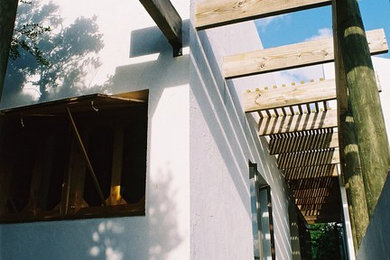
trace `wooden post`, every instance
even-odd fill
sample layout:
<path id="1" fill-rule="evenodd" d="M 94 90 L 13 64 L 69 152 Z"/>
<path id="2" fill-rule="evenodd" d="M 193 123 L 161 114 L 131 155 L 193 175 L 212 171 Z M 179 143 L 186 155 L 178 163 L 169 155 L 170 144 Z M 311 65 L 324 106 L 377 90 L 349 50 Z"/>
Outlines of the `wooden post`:
<path id="1" fill-rule="evenodd" d="M 347 113 L 340 114 L 340 127 L 339 125 L 340 145 L 341 163 L 341 169 L 342 169 L 347 196 L 348 204 L 348 208 L 350 213 L 352 225 L 351 225 L 354 238 L 354 247 L 357 251 L 365 234 L 369 221 L 369 217 L 362 171 L 357 140 L 355 133 L 356 129 L 353 119 L 348 110 Z"/>
<path id="2" fill-rule="evenodd" d="M 15 20 L 18 3 L 18 0 L 0 0 L 0 98 L 1 98 L 6 72 L 8 60 L 10 44 L 12 38 Z"/>
<path id="3" fill-rule="evenodd" d="M 354 148 L 354 153 L 359 153 L 361 164 L 366 196 L 369 215 L 372 216 L 378 199 L 380 195 L 388 173 L 387 173 L 390 163 L 390 159 L 389 146 L 385 128 L 384 121 L 377 89 L 377 85 L 370 54 L 357 0 L 338 0 L 333 2 L 336 9 L 336 23 L 337 37 L 339 41 L 339 54 L 341 58 L 343 67 L 348 101 L 343 101 L 353 118 L 354 126 L 356 133 L 356 140 L 349 139 L 343 141 L 345 146 L 347 143 L 356 144 Z M 353 166 L 352 170 L 357 167 L 353 162 L 349 161 Z M 361 220 L 361 217 L 355 215 L 355 220 Z M 350 176 L 355 176 L 352 171 Z M 349 119 L 347 113 L 345 119 Z M 340 132 L 346 131 L 342 129 Z"/>
<path id="4" fill-rule="evenodd" d="M 333 25 L 336 80 L 336 94 L 337 92 L 339 138 L 341 169 L 346 190 L 348 203 L 348 207 L 351 219 L 351 227 L 353 236 L 354 248 L 357 250 L 363 238 L 369 222 L 369 217 L 361 164 L 359 149 L 356 133 L 356 126 L 351 111 L 348 95 L 347 85 L 343 58 L 341 54 L 341 46 L 342 36 L 339 32 L 338 26 L 340 17 L 340 12 L 339 7 L 336 3 L 337 0 L 333 0 Z"/>

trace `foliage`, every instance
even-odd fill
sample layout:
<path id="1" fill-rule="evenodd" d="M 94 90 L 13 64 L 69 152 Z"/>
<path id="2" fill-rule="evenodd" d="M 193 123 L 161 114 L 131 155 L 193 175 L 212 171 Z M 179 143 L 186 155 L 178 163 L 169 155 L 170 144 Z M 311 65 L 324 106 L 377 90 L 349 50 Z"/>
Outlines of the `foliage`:
<path id="1" fill-rule="evenodd" d="M 312 248 L 312 260 L 324 260 L 329 259 L 336 260 L 341 259 L 340 246 L 341 240 L 340 227 L 335 223 L 323 223 L 319 224 L 312 224 L 309 229 Z"/>
<path id="2" fill-rule="evenodd" d="M 78 17 L 72 24 L 64 25 L 64 20 L 59 14 L 59 6 L 51 2 L 46 4 L 41 5 L 39 1 L 29 2 L 24 1 L 19 4 L 13 39 L 11 45 L 10 56 L 11 58 L 8 65 L 4 96 L 7 98 L 20 93 L 25 86 L 36 87 L 39 91 L 39 100 L 43 101 L 47 100 L 50 93 L 62 93 L 67 96 L 76 94 L 79 89 L 85 87 L 90 87 L 86 81 L 86 76 L 90 70 L 97 69 L 101 64 L 97 54 L 103 47 L 102 35 L 99 32 L 95 17 L 90 18 Z"/>
<path id="3" fill-rule="evenodd" d="M 14 30 L 14 34 L 11 42 L 10 57 L 14 60 L 20 57 L 20 48 L 28 52 L 35 57 L 38 63 L 42 65 L 49 65 L 49 61 L 43 57 L 43 53 L 38 46 L 38 42 L 39 36 L 47 32 L 51 31 L 50 27 L 42 26 L 38 24 L 30 23 L 28 24 L 24 24 Z"/>

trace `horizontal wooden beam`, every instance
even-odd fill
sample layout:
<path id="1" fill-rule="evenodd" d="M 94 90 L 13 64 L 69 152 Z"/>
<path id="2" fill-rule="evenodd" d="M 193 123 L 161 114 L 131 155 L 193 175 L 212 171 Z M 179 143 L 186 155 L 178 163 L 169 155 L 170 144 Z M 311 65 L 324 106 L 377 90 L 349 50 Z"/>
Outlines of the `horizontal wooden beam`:
<path id="1" fill-rule="evenodd" d="M 277 160 L 278 168 L 283 169 L 302 167 L 310 166 L 323 165 L 332 164 L 336 164 L 340 162 L 339 156 L 339 152 L 336 148 L 336 150 L 318 151 L 313 151 L 293 153 L 288 153 L 280 154 Z"/>
<path id="2" fill-rule="evenodd" d="M 261 118 L 259 122 L 259 130 L 258 132 L 260 136 L 282 133 L 293 132 L 316 129 L 325 128 L 337 127 L 337 110 L 328 110 L 314 113 L 295 115 L 281 116 L 277 117 Z"/>
<path id="3" fill-rule="evenodd" d="M 295 11 L 307 9 L 331 4 L 331 1 L 327 0 L 266 0 L 244 1 L 229 0 L 209 1 L 206 0 L 197 4 L 195 12 L 195 27 L 198 29 L 203 29 L 250 20 L 254 19 L 267 17 Z"/>
<path id="4" fill-rule="evenodd" d="M 243 93 L 243 104 L 245 112 L 250 112 L 268 109 L 280 108 L 283 107 L 316 102 L 330 100 L 336 98 L 336 88 L 334 79 L 313 82 L 302 84 L 296 84 L 291 86 L 281 87 L 274 89 L 266 89 Z"/>
<path id="5" fill-rule="evenodd" d="M 305 66 L 318 64 L 326 62 L 330 62 L 334 60 L 333 41 L 331 37 L 329 38 L 304 42 L 267 49 L 265 49 L 228 56 L 223 57 L 223 73 L 225 78 L 233 78 L 263 73 L 268 72 L 294 68 Z M 383 53 L 388 51 L 388 47 L 383 28 L 366 32 L 371 54 L 376 54 Z"/>
<path id="6" fill-rule="evenodd" d="M 163 33 L 173 48 L 173 52 L 174 56 L 178 56 L 182 55 L 182 20 L 180 16 L 174 7 L 169 0 L 140 0 L 140 1 L 160 29 Z"/>
<path id="7" fill-rule="evenodd" d="M 313 134 L 294 136 L 290 137 L 276 138 L 269 140 L 269 149 L 271 155 L 285 153 L 298 152 L 319 149 L 335 148 L 339 146 L 338 137 L 338 133 L 323 133 L 319 134 Z"/>
<path id="8" fill-rule="evenodd" d="M 289 86 L 284 85 L 280 87 L 275 86 L 271 89 L 266 88 L 253 91 L 248 90 L 248 91 L 242 94 L 242 101 L 245 113 L 269 109 L 275 109 L 289 106 L 300 105 L 336 99 L 336 88 L 335 79 L 329 79 L 327 80 L 321 80 L 317 82 L 313 82 L 297 84 L 293 84 Z M 377 81 L 378 91 L 381 91 L 381 86 L 379 81 Z"/>

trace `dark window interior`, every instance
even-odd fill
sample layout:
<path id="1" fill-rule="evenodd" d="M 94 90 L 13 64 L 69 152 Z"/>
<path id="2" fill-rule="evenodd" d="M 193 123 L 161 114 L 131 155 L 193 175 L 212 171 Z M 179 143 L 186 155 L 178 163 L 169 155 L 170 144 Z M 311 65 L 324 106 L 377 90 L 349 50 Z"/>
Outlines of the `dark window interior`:
<path id="1" fill-rule="evenodd" d="M 144 215 L 145 207 L 146 158 L 147 140 L 147 103 L 128 104 L 123 102 L 118 106 L 107 106 L 102 109 L 91 110 L 73 109 L 72 115 L 82 143 L 84 146 L 105 201 L 100 197 L 83 153 L 75 131 L 64 107 L 60 112 L 50 113 L 56 109 L 45 108 L 45 113 L 22 113 L 10 112 L 0 116 L 0 179 L 1 183 L 0 196 L 0 221 L 4 223 L 92 217 L 107 217 L 129 215 Z"/>
<path id="2" fill-rule="evenodd" d="M 107 199 L 110 193 L 111 181 L 112 160 L 113 154 L 113 129 L 109 127 L 103 127 L 93 128 L 88 134 L 88 141 L 87 150 L 97 178 L 103 193 L 105 199 Z M 88 169 L 86 169 L 86 174 L 84 186 L 84 198 L 87 203 L 92 206 L 98 206 L 102 204 L 101 200 L 95 187 L 90 173 Z"/>

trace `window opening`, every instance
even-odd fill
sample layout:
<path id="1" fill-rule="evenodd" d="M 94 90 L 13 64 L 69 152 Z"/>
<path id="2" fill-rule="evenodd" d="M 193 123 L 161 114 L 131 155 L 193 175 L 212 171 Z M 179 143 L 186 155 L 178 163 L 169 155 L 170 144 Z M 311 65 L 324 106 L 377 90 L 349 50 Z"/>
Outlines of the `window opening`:
<path id="1" fill-rule="evenodd" d="M 126 97 L 108 96 L 97 94 L 2 111 L 0 118 L 0 222 L 21 222 L 42 220 L 141 215 L 145 214 L 145 193 L 147 138 L 147 91 L 136 93 L 137 99 L 131 99 L 131 93 L 126 93 Z M 92 167 L 98 184 L 104 199 L 103 203 L 90 171 Z M 92 166 L 89 167 L 81 146 L 83 146 Z M 91 108 L 92 101 L 95 109 Z"/>
<path id="2" fill-rule="evenodd" d="M 273 227 L 272 214 L 271 198 L 270 187 L 260 175 L 257 170 L 257 165 L 251 162 L 249 163 L 250 175 L 250 182 L 251 202 L 252 222 L 252 226 L 254 246 L 254 259 L 263 259 L 267 260 L 270 259 L 274 260 L 275 256 Z"/>

